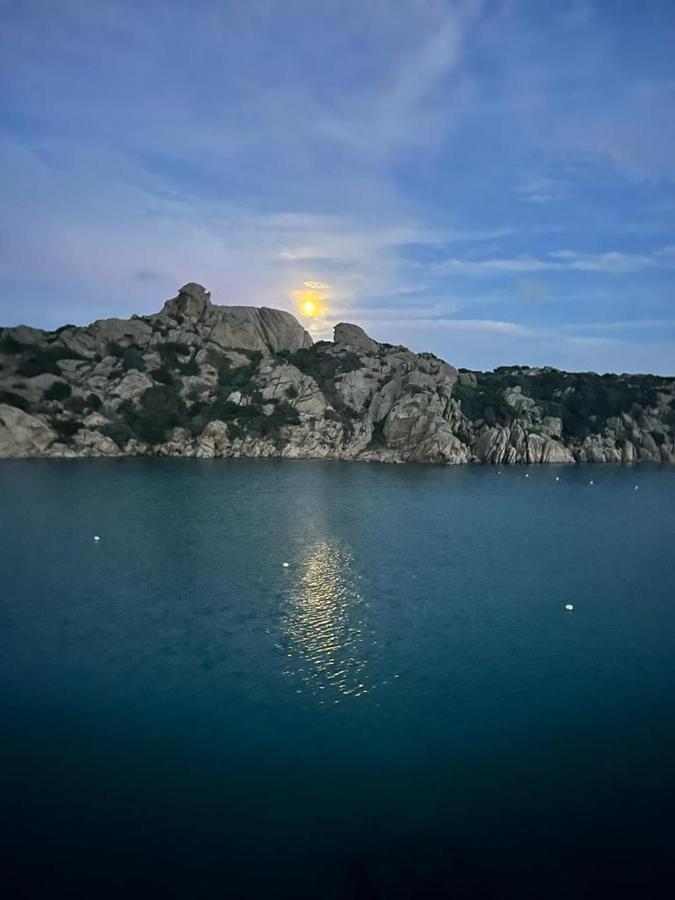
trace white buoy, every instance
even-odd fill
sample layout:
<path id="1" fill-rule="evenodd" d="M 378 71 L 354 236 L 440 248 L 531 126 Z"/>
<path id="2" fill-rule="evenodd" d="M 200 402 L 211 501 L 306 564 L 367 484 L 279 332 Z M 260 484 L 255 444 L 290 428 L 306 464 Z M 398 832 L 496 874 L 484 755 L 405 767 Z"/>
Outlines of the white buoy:
<path id="1" fill-rule="evenodd" d="M 526 473 L 525 476 L 525 478 L 529 478 L 529 473 Z"/>
<path id="2" fill-rule="evenodd" d="M 97 535 L 95 535 L 93 539 L 96 542 L 100 541 L 100 537 Z"/>
<path id="3" fill-rule="evenodd" d="M 637 485 L 636 486 L 635 484 L 634 489 L 636 492 L 639 488 L 639 486 Z"/>
<path id="4" fill-rule="evenodd" d="M 558 482 L 560 480 L 559 476 L 556 476 L 555 480 Z"/>
<path id="5" fill-rule="evenodd" d="M 282 563 L 282 567 L 287 568 L 288 568 L 290 564 L 286 561 Z"/>
<path id="6" fill-rule="evenodd" d="M 592 480 L 590 480 L 589 483 L 589 485 L 594 485 L 594 481 Z"/>
<path id="7" fill-rule="evenodd" d="M 574 608 L 573 604 L 569 603 L 567 603 L 564 608 L 568 611 L 572 611 L 575 609 Z"/>

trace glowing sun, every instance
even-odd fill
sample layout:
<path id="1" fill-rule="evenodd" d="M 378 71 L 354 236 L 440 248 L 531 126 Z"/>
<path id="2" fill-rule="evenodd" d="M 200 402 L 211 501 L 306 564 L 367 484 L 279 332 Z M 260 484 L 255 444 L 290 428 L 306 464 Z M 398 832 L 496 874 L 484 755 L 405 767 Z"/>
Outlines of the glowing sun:
<path id="1" fill-rule="evenodd" d="M 295 302 L 298 313 L 302 316 L 309 319 L 325 317 L 326 309 L 327 292 L 328 286 L 319 282 L 309 281 L 304 283 L 303 288 L 292 292 L 292 296 Z"/>

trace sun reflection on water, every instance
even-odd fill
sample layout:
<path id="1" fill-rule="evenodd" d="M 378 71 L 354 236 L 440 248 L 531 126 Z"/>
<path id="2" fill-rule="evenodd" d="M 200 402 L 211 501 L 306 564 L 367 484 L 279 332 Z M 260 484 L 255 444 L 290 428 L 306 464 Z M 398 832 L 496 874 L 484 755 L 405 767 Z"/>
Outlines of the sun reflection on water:
<path id="1" fill-rule="evenodd" d="M 282 614 L 280 647 L 285 651 L 287 659 L 285 674 L 296 677 L 303 684 L 297 688 L 319 694 L 321 702 L 338 702 L 349 697 L 360 697 L 368 692 L 366 651 L 367 639 L 364 618 L 364 600 L 357 587 L 350 554 L 328 542 L 320 542 L 311 549 L 296 581 L 290 589 Z"/>

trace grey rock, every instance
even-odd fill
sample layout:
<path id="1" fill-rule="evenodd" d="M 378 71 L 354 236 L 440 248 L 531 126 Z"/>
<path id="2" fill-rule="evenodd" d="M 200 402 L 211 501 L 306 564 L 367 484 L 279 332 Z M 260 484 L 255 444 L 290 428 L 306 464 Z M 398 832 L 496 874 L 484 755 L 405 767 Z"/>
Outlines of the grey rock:
<path id="1" fill-rule="evenodd" d="M 120 449 L 113 440 L 97 431 L 85 428 L 79 430 L 74 437 L 73 443 L 74 448 L 80 451 L 80 455 L 91 456 L 115 457 L 120 455 Z"/>
<path id="2" fill-rule="evenodd" d="M 458 378 L 459 384 L 466 387 L 477 387 L 477 379 L 474 373 L 470 372 L 458 372 Z"/>
<path id="3" fill-rule="evenodd" d="M 257 379 L 264 400 L 284 400 L 294 407 L 299 413 L 310 416 L 323 416 L 328 405 L 327 400 L 312 377 L 304 374 L 294 366 L 289 364 L 278 365 L 271 363 L 264 363 L 259 367 Z"/>
<path id="4" fill-rule="evenodd" d="M 176 297 L 166 302 L 162 311 L 162 315 L 175 319 L 186 318 L 196 321 L 201 321 L 212 305 L 210 292 L 199 284 L 191 282 L 183 286 Z"/>
<path id="5" fill-rule="evenodd" d="M 0 458 L 12 458 L 43 455 L 51 443 L 56 439 L 56 435 L 42 420 L 15 407 L 0 402 Z"/>
<path id="6" fill-rule="evenodd" d="M 337 345 L 346 345 L 357 350 L 362 350 L 368 353 L 377 352 L 379 344 L 368 336 L 364 330 L 357 325 L 346 323 L 340 323 L 335 326 L 334 333 L 334 343 Z"/>
<path id="7" fill-rule="evenodd" d="M 122 379 L 111 386 L 110 390 L 110 394 L 123 400 L 129 400 L 133 401 L 140 397 L 148 388 L 152 387 L 154 383 L 148 375 L 131 369 Z"/>
<path id="8" fill-rule="evenodd" d="M 213 306 L 204 319 L 204 338 L 224 349 L 241 349 L 259 351 L 265 356 L 283 351 L 294 351 L 312 345 L 312 339 L 292 315 L 284 311 L 266 308 L 240 307 L 223 307 Z"/>

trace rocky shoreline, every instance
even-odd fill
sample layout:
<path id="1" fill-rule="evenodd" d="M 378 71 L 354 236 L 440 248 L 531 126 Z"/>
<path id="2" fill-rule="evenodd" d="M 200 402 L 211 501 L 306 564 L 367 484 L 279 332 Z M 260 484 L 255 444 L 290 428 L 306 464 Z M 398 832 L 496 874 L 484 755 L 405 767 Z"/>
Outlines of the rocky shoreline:
<path id="1" fill-rule="evenodd" d="M 0 329 L 0 458 L 42 457 L 137 456 L 322 458 L 328 459 L 445 464 L 480 462 L 491 464 L 605 462 L 675 462 L 675 379 L 650 375 L 604 375 L 562 372 L 553 368 L 503 367 L 492 372 L 459 371 L 434 355 L 374 341 L 359 326 L 343 323 L 335 327 L 334 342 L 315 342 L 290 313 L 266 308 L 216 306 L 204 288 L 191 282 L 156 315 L 98 321 L 87 327 L 67 325 L 51 333 L 26 326 Z"/>

